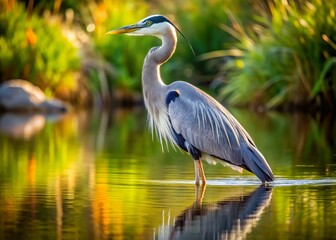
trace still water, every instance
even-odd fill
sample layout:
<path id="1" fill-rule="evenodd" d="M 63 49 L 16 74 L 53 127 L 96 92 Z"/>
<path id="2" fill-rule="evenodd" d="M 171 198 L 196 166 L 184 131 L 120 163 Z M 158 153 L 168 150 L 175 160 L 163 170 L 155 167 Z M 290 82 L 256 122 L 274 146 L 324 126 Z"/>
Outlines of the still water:
<path id="1" fill-rule="evenodd" d="M 146 112 L 142 108 L 133 110 L 118 109 L 112 112 L 86 111 L 61 116 L 21 115 L 8 114 L 0 116 L 0 239 L 336 239 L 336 168 L 335 119 L 331 116 L 311 118 L 307 116 L 273 113 L 260 115 L 243 110 L 231 110 L 250 134 L 267 159 L 277 179 L 275 183 L 267 187 L 259 187 L 259 179 L 246 172 L 241 174 L 222 166 L 204 165 L 208 183 L 206 189 L 196 189 L 194 185 L 194 167 L 190 157 L 171 148 L 163 153 L 158 141 L 153 140 L 146 126 Z"/>

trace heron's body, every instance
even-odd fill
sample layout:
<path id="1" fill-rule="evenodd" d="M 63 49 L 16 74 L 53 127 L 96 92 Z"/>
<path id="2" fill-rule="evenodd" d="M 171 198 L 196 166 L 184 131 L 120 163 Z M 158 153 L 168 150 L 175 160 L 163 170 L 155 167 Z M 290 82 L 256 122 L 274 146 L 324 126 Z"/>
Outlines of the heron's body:
<path id="1" fill-rule="evenodd" d="M 160 76 L 160 66 L 167 61 L 171 57 L 175 50 L 177 42 L 175 27 L 169 20 L 162 16 L 157 15 L 146 18 L 137 24 L 112 31 L 111 33 L 132 33 L 129 35 L 154 35 L 162 40 L 162 46 L 152 48 L 148 53 L 144 61 L 142 76 L 142 85 L 145 104 L 149 114 L 149 125 L 152 130 L 156 132 L 163 146 L 163 141 L 170 142 L 192 155 L 195 165 L 196 182 L 198 182 L 200 174 L 205 185 L 205 178 L 201 162 L 201 158 L 210 162 L 219 161 L 228 164 L 236 170 L 240 170 L 245 169 L 255 174 L 263 183 L 273 181 L 274 177 L 270 168 L 262 154 L 257 150 L 256 146 L 250 136 L 232 115 L 219 103 L 213 98 L 201 90 L 186 82 L 178 81 L 165 85 Z"/>

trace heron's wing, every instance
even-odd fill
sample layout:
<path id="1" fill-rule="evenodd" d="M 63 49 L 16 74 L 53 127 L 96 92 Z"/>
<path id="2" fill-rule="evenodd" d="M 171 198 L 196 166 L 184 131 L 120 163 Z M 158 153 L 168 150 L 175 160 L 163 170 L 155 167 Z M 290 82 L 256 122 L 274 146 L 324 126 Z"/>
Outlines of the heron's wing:
<path id="1" fill-rule="evenodd" d="M 228 111 L 216 101 L 209 96 L 194 88 L 190 85 L 190 89 L 182 88 L 178 90 L 178 96 L 175 97 L 173 101 L 167 102 L 168 106 L 168 114 L 173 128 L 177 134 L 181 134 L 187 142 L 203 152 L 213 156 L 227 161 L 235 165 L 242 165 L 242 154 L 240 146 L 241 142 L 248 142 L 250 138 L 246 132 Z M 252 145 L 254 143 L 250 140 Z"/>
<path id="2" fill-rule="evenodd" d="M 175 84 L 170 85 L 170 90 L 166 97 L 166 103 L 168 110 L 168 115 L 173 129 L 177 137 L 179 146 L 180 146 L 183 139 L 197 149 L 212 156 L 223 160 L 234 165 L 241 167 L 255 174 L 263 182 L 273 181 L 274 177 L 271 169 L 262 154 L 259 152 L 251 138 L 241 125 L 238 122 L 226 109 L 210 96 L 189 84 L 182 82 L 178 82 Z M 195 148 L 188 148 L 193 150 Z"/>

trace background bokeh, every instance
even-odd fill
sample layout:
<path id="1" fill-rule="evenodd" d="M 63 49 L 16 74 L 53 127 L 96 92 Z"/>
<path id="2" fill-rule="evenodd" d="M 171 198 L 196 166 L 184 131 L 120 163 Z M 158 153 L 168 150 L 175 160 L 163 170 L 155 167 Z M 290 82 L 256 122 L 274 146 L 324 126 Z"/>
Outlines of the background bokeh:
<path id="1" fill-rule="evenodd" d="M 188 38 L 196 52 L 194 56 L 181 36 L 175 56 L 162 68 L 162 74 L 166 83 L 179 79 L 186 80 L 216 94 L 221 99 L 235 105 L 252 106 L 259 110 L 273 108 L 302 110 L 306 111 L 325 110 L 334 110 L 336 73 L 335 69 L 336 57 L 335 1 L 309 0 L 286 1 L 280 0 L 237 1 L 203 0 L 179 1 L 95 1 L 91 0 L 81 1 L 44 1 L 30 0 L 25 1 L 1 0 L 0 16 L 0 63 L 0 81 L 16 78 L 23 78 L 41 87 L 46 93 L 78 104 L 92 102 L 131 102 L 138 99 L 141 84 L 140 79 L 142 63 L 147 51 L 154 45 L 160 44 L 160 40 L 151 37 L 141 38 L 132 38 L 124 36 L 105 36 L 106 31 L 136 22 L 149 15 L 160 13 L 171 19 Z"/>

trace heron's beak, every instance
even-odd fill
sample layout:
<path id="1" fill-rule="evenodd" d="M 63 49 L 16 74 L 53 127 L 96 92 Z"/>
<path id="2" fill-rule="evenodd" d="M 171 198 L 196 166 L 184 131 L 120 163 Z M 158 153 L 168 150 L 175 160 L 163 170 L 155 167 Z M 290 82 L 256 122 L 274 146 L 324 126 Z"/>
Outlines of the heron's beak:
<path id="1" fill-rule="evenodd" d="M 106 33 L 107 35 L 112 34 L 122 34 L 127 33 L 125 34 L 133 32 L 142 28 L 143 26 L 138 25 L 140 24 L 132 24 L 134 25 L 130 25 L 126 26 L 116 29 L 110 31 Z"/>

